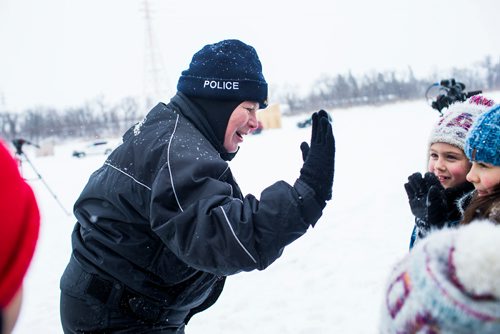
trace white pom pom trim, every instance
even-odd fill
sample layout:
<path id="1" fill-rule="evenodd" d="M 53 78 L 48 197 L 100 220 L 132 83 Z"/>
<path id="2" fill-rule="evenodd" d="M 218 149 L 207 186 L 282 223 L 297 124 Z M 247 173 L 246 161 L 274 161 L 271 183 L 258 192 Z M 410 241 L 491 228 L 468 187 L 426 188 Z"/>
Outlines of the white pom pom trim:
<path id="1" fill-rule="evenodd" d="M 500 299 L 500 226 L 497 226 L 486 220 L 475 220 L 469 225 L 459 228 L 455 242 L 455 248 L 453 256 L 453 263 L 458 281 L 462 284 L 465 290 L 474 295 L 486 295 L 493 296 Z"/>

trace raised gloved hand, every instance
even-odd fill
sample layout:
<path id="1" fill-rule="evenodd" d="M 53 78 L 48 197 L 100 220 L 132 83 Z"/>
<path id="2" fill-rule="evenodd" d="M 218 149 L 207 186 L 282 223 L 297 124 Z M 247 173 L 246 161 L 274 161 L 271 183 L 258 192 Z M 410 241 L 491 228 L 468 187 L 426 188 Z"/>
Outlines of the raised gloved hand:
<path id="1" fill-rule="evenodd" d="M 415 173 L 408 177 L 408 182 L 404 186 L 407 193 L 412 213 L 416 217 L 415 222 L 418 228 L 421 237 L 425 236 L 432 228 L 442 228 L 446 221 L 448 208 L 445 194 L 445 190 L 435 175 L 428 172 L 423 176 L 419 173 Z"/>
<path id="2" fill-rule="evenodd" d="M 444 193 L 447 201 L 447 224 L 457 225 L 462 219 L 462 210 L 463 206 L 467 206 L 467 204 L 458 204 L 459 200 L 465 195 L 475 189 L 473 184 L 467 181 L 450 188 L 446 188 Z"/>
<path id="3" fill-rule="evenodd" d="M 300 171 L 300 175 L 299 179 L 314 189 L 316 199 L 320 204 L 324 205 L 324 203 L 332 198 L 332 191 L 334 171 L 335 149 L 335 142 L 330 121 L 328 115 L 323 109 L 312 115 L 312 125 L 311 142 L 309 146 L 305 141 L 300 146 L 304 162 L 303 166 Z"/>

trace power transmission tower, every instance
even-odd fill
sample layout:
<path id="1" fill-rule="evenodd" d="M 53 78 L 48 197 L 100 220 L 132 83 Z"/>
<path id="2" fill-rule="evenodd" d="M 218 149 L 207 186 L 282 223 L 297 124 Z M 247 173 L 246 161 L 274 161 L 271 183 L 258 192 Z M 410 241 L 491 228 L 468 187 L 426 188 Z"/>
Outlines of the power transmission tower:
<path id="1" fill-rule="evenodd" d="M 0 111 L 3 111 L 7 109 L 6 106 L 6 101 L 4 93 L 1 89 L 0 91 Z"/>
<path id="2" fill-rule="evenodd" d="M 145 23 L 145 38 L 144 61 L 144 74 L 143 95 L 146 108 L 149 109 L 157 103 L 166 99 L 173 93 L 168 75 L 163 64 L 163 58 L 158 44 L 155 37 L 153 26 L 153 12 L 149 0 L 143 0 L 143 8 Z"/>

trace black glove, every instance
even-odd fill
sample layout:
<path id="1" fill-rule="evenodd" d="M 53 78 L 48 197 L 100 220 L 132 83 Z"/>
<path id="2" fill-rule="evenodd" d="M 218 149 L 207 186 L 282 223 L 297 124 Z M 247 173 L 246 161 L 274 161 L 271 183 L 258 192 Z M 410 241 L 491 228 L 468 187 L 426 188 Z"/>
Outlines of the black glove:
<path id="1" fill-rule="evenodd" d="M 419 173 L 413 173 L 408 179 L 409 182 L 404 185 L 407 193 L 412 213 L 416 217 L 415 222 L 419 229 L 419 233 L 423 236 L 432 228 L 442 228 L 446 221 L 448 208 L 444 189 L 437 178 L 433 173 L 426 173 L 424 177 Z"/>
<path id="2" fill-rule="evenodd" d="M 456 186 L 445 190 L 445 194 L 447 201 L 448 208 L 447 213 L 447 221 L 457 223 L 462 219 L 462 213 L 458 203 L 459 199 L 463 197 L 466 194 L 470 192 L 475 189 L 473 184 L 467 181 L 466 181 Z"/>
<path id="3" fill-rule="evenodd" d="M 324 205 L 324 203 L 332 198 L 332 191 L 334 171 L 335 149 L 335 142 L 330 121 L 328 115 L 323 109 L 312 115 L 312 125 L 311 142 L 310 147 L 305 141 L 300 146 L 304 162 L 303 166 L 300 171 L 300 175 L 299 179 L 314 189 L 316 199 L 320 204 Z"/>

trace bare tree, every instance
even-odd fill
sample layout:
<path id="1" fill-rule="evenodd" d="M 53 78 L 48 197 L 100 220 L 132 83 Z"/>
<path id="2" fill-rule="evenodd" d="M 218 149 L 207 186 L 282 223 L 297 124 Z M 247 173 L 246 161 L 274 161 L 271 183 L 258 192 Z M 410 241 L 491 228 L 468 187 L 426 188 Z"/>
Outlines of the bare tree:
<path id="1" fill-rule="evenodd" d="M 4 139 L 9 140 L 14 139 L 18 134 L 19 123 L 20 115 L 16 113 L 2 112 L 0 115 L 0 127 L 1 135 Z"/>

